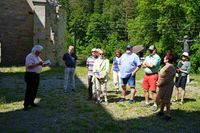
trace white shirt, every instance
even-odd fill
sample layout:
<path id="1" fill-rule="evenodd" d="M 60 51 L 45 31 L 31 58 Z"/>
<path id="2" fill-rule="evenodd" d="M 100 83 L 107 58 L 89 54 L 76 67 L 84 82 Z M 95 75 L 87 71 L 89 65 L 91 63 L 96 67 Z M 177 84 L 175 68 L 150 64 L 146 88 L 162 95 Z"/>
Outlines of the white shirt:
<path id="1" fill-rule="evenodd" d="M 26 58 L 25 64 L 26 66 L 26 71 L 29 72 L 33 72 L 40 73 L 42 69 L 42 67 L 43 66 L 39 65 L 35 67 L 30 69 L 31 68 L 28 68 L 30 65 L 37 64 L 41 61 L 42 61 L 40 57 L 35 55 L 36 54 L 31 53 L 27 55 Z"/>

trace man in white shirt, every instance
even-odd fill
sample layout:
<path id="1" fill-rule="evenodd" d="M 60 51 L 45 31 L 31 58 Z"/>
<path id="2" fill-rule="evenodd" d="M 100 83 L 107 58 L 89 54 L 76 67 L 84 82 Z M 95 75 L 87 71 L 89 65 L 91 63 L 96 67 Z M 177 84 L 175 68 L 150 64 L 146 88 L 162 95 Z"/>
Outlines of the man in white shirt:
<path id="1" fill-rule="evenodd" d="M 26 111 L 28 110 L 28 106 L 30 105 L 34 107 L 37 106 L 34 102 L 34 101 L 36 97 L 39 84 L 40 77 L 40 73 L 42 69 L 43 66 L 46 66 L 43 63 L 42 59 L 40 58 L 40 54 L 43 49 L 44 48 L 40 45 L 35 45 L 32 49 L 31 53 L 26 56 L 25 64 L 26 68 L 25 76 L 26 88 L 24 103 L 24 110 Z"/>

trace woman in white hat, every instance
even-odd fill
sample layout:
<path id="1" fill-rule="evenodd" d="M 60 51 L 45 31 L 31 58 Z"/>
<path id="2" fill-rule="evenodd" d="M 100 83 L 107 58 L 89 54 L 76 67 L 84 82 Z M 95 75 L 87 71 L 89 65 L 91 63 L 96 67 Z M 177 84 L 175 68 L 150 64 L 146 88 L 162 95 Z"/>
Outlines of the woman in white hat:
<path id="1" fill-rule="evenodd" d="M 190 62 L 187 60 L 189 60 L 189 56 L 188 52 L 183 52 L 182 57 L 182 58 L 178 63 L 176 71 L 178 74 L 178 78 L 177 76 L 175 84 L 176 88 L 176 99 L 172 101 L 174 101 L 174 102 L 178 101 L 179 91 L 180 89 L 181 91 L 181 99 L 180 104 L 183 104 L 185 95 L 185 89 L 187 81 L 187 78 L 190 71 Z"/>

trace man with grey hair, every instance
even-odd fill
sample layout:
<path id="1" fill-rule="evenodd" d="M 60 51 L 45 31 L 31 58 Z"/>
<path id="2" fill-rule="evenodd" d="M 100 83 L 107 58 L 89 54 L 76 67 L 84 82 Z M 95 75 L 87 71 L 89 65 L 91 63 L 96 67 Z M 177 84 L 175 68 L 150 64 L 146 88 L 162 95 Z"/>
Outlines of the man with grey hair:
<path id="1" fill-rule="evenodd" d="M 91 51 L 91 56 L 90 56 L 87 58 L 86 65 L 88 69 L 88 96 L 87 100 L 92 100 L 93 92 L 92 92 L 94 88 L 94 85 L 92 81 L 94 73 L 93 75 L 93 67 L 94 63 L 97 58 L 97 49 L 95 48 L 94 47 Z"/>
<path id="2" fill-rule="evenodd" d="M 44 48 L 40 45 L 35 45 L 32 49 L 31 53 L 26 56 L 25 64 L 26 68 L 25 77 L 24 77 L 26 84 L 26 89 L 24 103 L 24 110 L 26 111 L 28 110 L 28 106 L 30 105 L 34 107 L 37 106 L 34 102 L 34 101 L 36 97 L 39 84 L 40 77 L 40 73 L 41 71 L 43 66 L 45 66 L 47 65 L 44 65 L 42 59 L 40 58 L 40 54 L 43 49 Z"/>
<path id="3" fill-rule="evenodd" d="M 65 64 L 65 69 L 64 84 L 64 92 L 67 92 L 68 90 L 68 86 L 71 85 L 71 90 L 74 91 L 75 91 L 75 70 L 77 57 L 74 52 L 74 46 L 69 46 L 68 51 L 68 52 L 63 55 L 63 60 Z M 69 84 L 69 81 L 71 81 L 71 84 Z"/>

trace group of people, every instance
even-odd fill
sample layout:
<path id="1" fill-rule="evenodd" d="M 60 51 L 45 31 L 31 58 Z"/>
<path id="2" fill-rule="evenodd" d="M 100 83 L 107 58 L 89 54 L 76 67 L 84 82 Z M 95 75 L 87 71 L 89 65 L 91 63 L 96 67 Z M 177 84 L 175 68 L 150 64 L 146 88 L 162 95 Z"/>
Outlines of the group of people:
<path id="1" fill-rule="evenodd" d="M 190 64 L 187 52 L 183 52 L 181 61 L 179 61 L 176 70 L 173 64 L 174 56 L 172 52 L 168 52 L 165 54 L 163 62 L 165 63 L 164 67 L 160 71 L 161 57 L 156 53 L 156 48 L 153 44 L 148 48 L 149 54 L 144 60 L 145 61 L 141 62 L 139 56 L 132 51 L 132 46 L 128 45 L 124 54 L 119 49 L 115 51 L 115 56 L 113 60 L 111 71 L 113 75 L 113 81 L 117 95 L 121 90 L 121 98 L 119 98 L 118 102 L 126 102 L 126 89 L 127 83 L 130 87 L 130 98 L 128 101 L 129 105 L 135 102 L 136 86 L 136 74 L 140 68 L 144 68 L 144 72 L 145 72 L 142 84 L 142 87 L 144 91 L 144 95 L 145 101 L 141 105 L 141 107 L 149 107 L 149 90 L 152 95 L 153 102 L 152 110 L 155 111 L 158 109 L 158 104 L 160 104 L 160 110 L 157 115 L 164 115 L 164 107 L 166 107 L 165 119 L 168 120 L 171 118 L 170 113 L 170 108 L 171 98 L 173 90 L 175 83 L 176 93 L 176 99 L 172 100 L 175 102 L 178 101 L 179 91 L 182 90 L 180 103 L 183 104 L 184 100 L 185 92 L 185 88 L 187 80 L 188 75 L 190 70 Z M 91 51 L 92 55 L 87 58 L 86 64 L 88 69 L 88 96 L 87 100 L 91 100 L 94 96 L 98 105 L 101 101 L 101 97 L 104 96 L 104 102 L 107 106 L 108 102 L 107 93 L 107 83 L 109 79 L 108 75 L 109 73 L 109 60 L 105 56 L 105 50 L 93 48 Z M 24 110 L 28 110 L 30 106 L 38 106 L 34 102 L 37 92 L 40 78 L 40 74 L 42 67 L 46 66 L 40 57 L 40 54 L 43 49 L 42 45 L 35 45 L 32 49 L 31 53 L 26 56 L 25 66 L 26 66 L 25 78 L 26 86 L 26 90 L 24 102 Z M 71 91 L 75 91 L 75 72 L 77 56 L 74 53 L 74 46 L 69 46 L 68 51 L 63 56 L 63 60 L 65 65 L 64 88 L 64 92 L 68 92 L 71 88 Z M 178 75 L 174 84 L 174 78 L 176 74 Z"/>
<path id="2" fill-rule="evenodd" d="M 136 88 L 136 74 L 141 67 L 144 68 L 144 72 L 145 72 L 142 84 L 142 87 L 144 91 L 144 95 L 145 101 L 141 105 L 141 107 L 150 107 L 149 98 L 149 91 L 151 92 L 153 101 L 153 106 L 151 107 L 152 111 L 157 111 L 158 107 L 158 104 L 160 104 L 160 110 L 158 115 L 164 115 L 164 107 L 166 107 L 166 112 L 165 117 L 168 121 L 171 118 L 170 113 L 171 98 L 174 86 L 175 84 L 176 95 L 176 99 L 172 100 L 174 102 L 178 101 L 179 90 L 182 90 L 180 103 L 183 104 L 184 100 L 185 92 L 185 88 L 190 68 L 190 63 L 188 60 L 188 56 L 189 56 L 187 52 L 183 52 L 181 61 L 179 61 L 176 70 L 173 64 L 174 60 L 174 56 L 172 52 L 167 52 L 164 57 L 163 62 L 165 63 L 164 67 L 160 71 L 161 59 L 157 53 L 156 48 L 153 44 L 149 48 L 149 54 L 142 63 L 137 54 L 132 52 L 132 46 L 128 45 L 126 48 L 126 53 L 122 54 L 121 50 L 117 49 L 115 52 L 115 56 L 113 60 L 111 71 L 113 76 L 113 83 L 116 90 L 117 95 L 121 89 L 122 94 L 122 98 L 119 98 L 118 102 L 122 102 L 126 101 L 126 87 L 128 83 L 130 90 L 130 98 L 128 101 L 129 105 L 135 102 L 135 95 L 137 91 Z M 100 102 L 100 94 L 102 93 L 105 99 L 106 106 L 108 104 L 107 93 L 107 85 L 109 69 L 109 61 L 104 56 L 105 53 L 100 49 L 92 48 L 92 54 L 87 60 L 86 64 L 88 68 L 88 100 L 92 100 L 93 95 L 97 98 L 96 104 Z M 178 75 L 174 84 L 174 78 L 176 74 Z"/>

